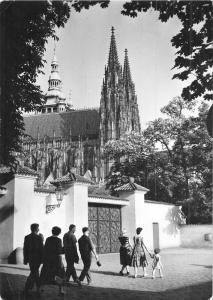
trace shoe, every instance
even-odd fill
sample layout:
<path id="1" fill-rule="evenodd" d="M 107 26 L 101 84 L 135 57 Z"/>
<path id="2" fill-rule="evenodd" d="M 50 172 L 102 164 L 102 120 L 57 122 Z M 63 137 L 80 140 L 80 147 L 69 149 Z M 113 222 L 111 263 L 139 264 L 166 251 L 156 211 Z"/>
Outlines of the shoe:
<path id="1" fill-rule="evenodd" d="M 126 275 L 129 276 L 130 274 L 130 272 L 127 272 Z"/>
<path id="2" fill-rule="evenodd" d="M 55 280 L 58 285 L 61 285 L 65 282 L 64 281 L 61 277 L 57 276 L 55 276 Z"/>
<path id="3" fill-rule="evenodd" d="M 137 278 L 137 275 L 135 273 L 134 278 Z"/>
<path id="4" fill-rule="evenodd" d="M 152 275 L 152 279 L 155 279 L 154 275 L 153 277 Z"/>
<path id="5" fill-rule="evenodd" d="M 87 285 L 89 285 L 93 282 L 92 281 L 91 279 L 87 279 Z"/>
<path id="6" fill-rule="evenodd" d="M 64 290 L 63 290 L 59 292 L 59 296 L 62 296 L 66 294 Z"/>
<path id="7" fill-rule="evenodd" d="M 81 281 L 78 279 L 77 280 L 76 278 L 75 283 L 78 283 L 76 284 L 80 287 L 82 287 Z"/>
<path id="8" fill-rule="evenodd" d="M 124 273 L 121 271 L 118 273 L 122 276 L 124 276 Z"/>

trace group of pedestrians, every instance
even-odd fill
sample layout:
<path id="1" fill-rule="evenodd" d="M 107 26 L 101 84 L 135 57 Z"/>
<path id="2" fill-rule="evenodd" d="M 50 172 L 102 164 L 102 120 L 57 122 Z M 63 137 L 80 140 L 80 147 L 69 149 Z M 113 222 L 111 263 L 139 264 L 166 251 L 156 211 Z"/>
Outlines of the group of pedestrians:
<path id="1" fill-rule="evenodd" d="M 25 237 L 23 250 L 24 254 L 24 264 L 29 263 L 30 272 L 25 285 L 25 293 L 28 293 L 33 287 L 36 284 L 37 293 L 40 294 L 41 286 L 48 284 L 57 284 L 59 287 L 59 294 L 64 294 L 64 286 L 65 282 L 69 282 L 71 275 L 75 283 L 77 283 L 80 287 L 86 276 L 88 285 L 91 283 L 90 269 L 92 260 L 92 252 L 98 262 L 98 257 L 95 248 L 89 236 L 89 231 L 88 227 L 83 227 L 82 230 L 83 235 L 81 237 L 78 241 L 80 255 L 84 266 L 79 278 L 77 276 L 74 264 L 79 262 L 79 258 L 77 248 L 77 240 L 75 234 L 76 226 L 72 224 L 69 227 L 69 231 L 64 234 L 62 246 L 62 240 L 58 237 L 61 233 L 61 228 L 54 226 L 52 229 L 52 236 L 48 237 L 43 246 L 44 240 L 43 235 L 39 233 L 39 224 L 35 223 L 31 225 L 31 233 Z M 62 254 L 65 254 L 65 258 L 67 266 L 66 271 L 62 260 Z M 38 270 L 43 263 L 40 274 Z"/>
<path id="2" fill-rule="evenodd" d="M 133 246 L 131 243 L 126 230 L 122 230 L 122 234 L 119 238 L 120 244 L 121 244 L 120 251 L 120 262 L 122 266 L 120 273 L 121 276 L 125 275 L 124 274 L 125 269 L 126 271 L 126 275 L 130 275 L 129 268 L 130 266 L 134 267 L 134 278 L 137 278 L 138 274 L 138 268 L 142 266 L 143 272 L 143 277 L 147 277 L 148 276 L 147 271 L 148 262 L 146 256 L 145 249 L 147 252 L 153 260 L 152 267 L 152 277 L 154 280 L 156 271 L 157 269 L 161 278 L 163 277 L 162 268 L 161 258 L 159 253 L 161 252 L 158 248 L 154 249 L 154 253 L 152 254 L 148 251 L 143 241 L 142 234 L 141 234 L 143 229 L 139 226 L 136 230 L 136 234 L 133 238 Z"/>

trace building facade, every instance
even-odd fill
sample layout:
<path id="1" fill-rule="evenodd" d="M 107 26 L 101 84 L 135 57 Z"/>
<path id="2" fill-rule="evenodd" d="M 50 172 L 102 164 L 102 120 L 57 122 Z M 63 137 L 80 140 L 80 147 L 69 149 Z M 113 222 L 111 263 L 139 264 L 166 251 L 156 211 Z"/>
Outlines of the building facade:
<path id="1" fill-rule="evenodd" d="M 110 140 L 115 139 L 119 139 L 123 135 L 132 131 L 140 132 L 140 123 L 138 106 L 134 83 L 131 76 L 130 67 L 127 49 L 125 53 L 123 68 L 119 62 L 114 30 L 113 26 L 112 29 L 108 61 L 105 67 L 105 73 L 103 81 L 99 108 L 83 109 L 74 109 L 70 103 L 66 100 L 61 88 L 61 81 L 59 73 L 59 65 L 54 49 L 54 54 L 51 66 L 51 74 L 48 81 L 49 87 L 46 96 L 46 102 L 42 108 L 33 115 L 24 117 L 25 127 L 25 135 L 23 139 L 23 159 L 25 165 L 34 169 L 39 173 L 38 185 L 43 185 L 50 174 L 54 179 L 64 175 L 71 170 L 75 170 L 75 174 L 84 175 L 87 171 L 91 172 L 91 176 L 96 182 L 103 181 L 109 173 L 111 163 L 103 154 L 104 145 Z"/>

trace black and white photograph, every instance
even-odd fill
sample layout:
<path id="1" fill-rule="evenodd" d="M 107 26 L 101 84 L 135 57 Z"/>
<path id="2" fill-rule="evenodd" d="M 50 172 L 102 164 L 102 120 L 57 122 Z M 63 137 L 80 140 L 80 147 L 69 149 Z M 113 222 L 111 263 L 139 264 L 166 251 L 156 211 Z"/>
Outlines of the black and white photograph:
<path id="1" fill-rule="evenodd" d="M 212 300 L 212 187 L 213 97 L 213 0 L 193 1 L 184 0 L 126 1 L 114 0 L 92 1 L 65 0 L 21 1 L 4 1 L 0 2 L 0 300 L 56 300 L 60 299 L 103 300 Z"/>

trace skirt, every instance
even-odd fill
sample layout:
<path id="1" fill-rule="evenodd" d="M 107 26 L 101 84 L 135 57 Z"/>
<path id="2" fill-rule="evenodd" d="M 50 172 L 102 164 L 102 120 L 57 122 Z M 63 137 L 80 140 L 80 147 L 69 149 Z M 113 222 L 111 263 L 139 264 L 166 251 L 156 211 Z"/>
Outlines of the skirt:
<path id="1" fill-rule="evenodd" d="M 131 247 L 129 247 L 121 246 L 120 249 L 120 264 L 124 266 L 131 265 L 131 260 L 132 254 Z"/>
<path id="2" fill-rule="evenodd" d="M 142 248 L 137 249 L 136 247 L 133 251 L 131 263 L 131 266 L 136 267 L 146 267 L 148 265 L 145 253 Z"/>
<path id="3" fill-rule="evenodd" d="M 55 280 L 55 276 L 60 276 L 63 280 L 65 276 L 65 271 L 61 256 L 55 256 L 53 257 L 49 257 L 44 261 L 43 266 L 41 270 L 40 279 L 40 283 L 41 285 L 48 284 L 56 284 Z"/>

